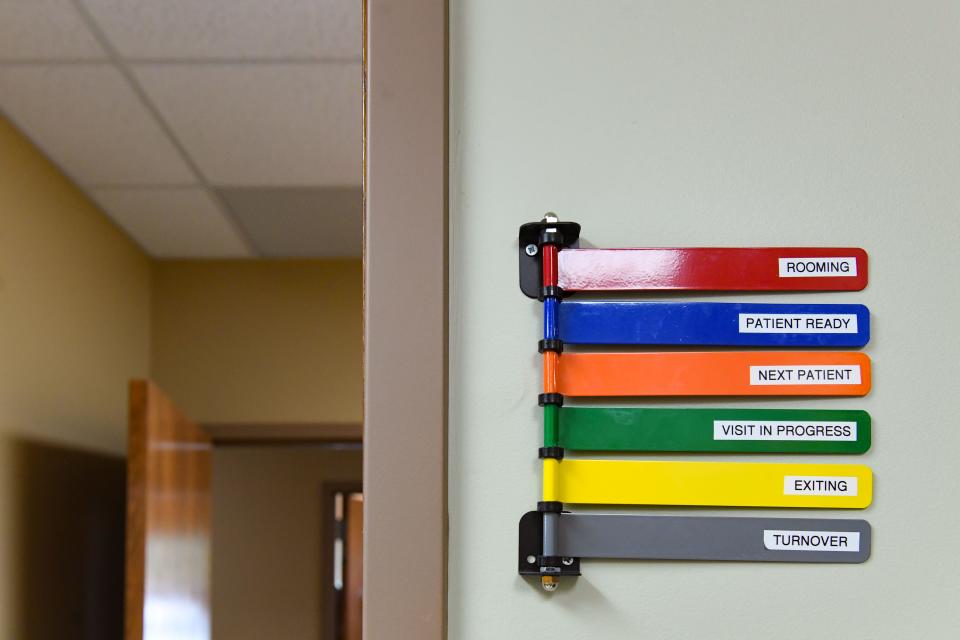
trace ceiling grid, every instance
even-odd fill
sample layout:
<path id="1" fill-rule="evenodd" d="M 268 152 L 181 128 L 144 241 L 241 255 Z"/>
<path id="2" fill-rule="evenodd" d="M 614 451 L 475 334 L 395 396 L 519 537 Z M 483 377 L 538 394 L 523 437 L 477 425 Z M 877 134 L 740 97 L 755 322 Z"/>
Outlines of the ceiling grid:
<path id="1" fill-rule="evenodd" d="M 323 257 L 359 256 L 360 250 L 361 109 L 360 0 L 87 0 L 0 0 L 0 109 L 150 255 L 160 258 Z"/>

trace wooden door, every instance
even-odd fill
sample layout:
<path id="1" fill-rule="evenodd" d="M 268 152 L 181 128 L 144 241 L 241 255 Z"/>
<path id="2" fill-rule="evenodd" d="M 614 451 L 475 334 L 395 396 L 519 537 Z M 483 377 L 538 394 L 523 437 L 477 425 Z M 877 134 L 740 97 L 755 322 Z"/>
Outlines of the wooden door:
<path id="1" fill-rule="evenodd" d="M 211 439 L 197 425 L 184 416 L 157 386 L 145 380 L 135 380 L 130 383 L 126 547 L 125 640 L 158 640 L 168 638 L 183 640 L 210 640 Z"/>
<path id="2" fill-rule="evenodd" d="M 344 560 L 345 567 L 344 584 L 344 631 L 343 640 L 361 640 L 362 636 L 363 559 L 363 493 L 347 493 L 344 518 L 345 523 Z"/>

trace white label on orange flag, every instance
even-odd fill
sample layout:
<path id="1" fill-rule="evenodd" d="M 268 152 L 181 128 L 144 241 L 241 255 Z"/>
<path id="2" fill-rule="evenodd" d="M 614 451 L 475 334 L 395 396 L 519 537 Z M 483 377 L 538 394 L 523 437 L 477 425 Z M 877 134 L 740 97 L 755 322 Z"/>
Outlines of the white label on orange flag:
<path id="1" fill-rule="evenodd" d="M 858 477 L 807 476 L 785 476 L 783 494 L 788 495 L 834 496 L 858 496 Z"/>
<path id="2" fill-rule="evenodd" d="M 798 551 L 815 551 L 856 552 L 860 551 L 860 533 L 855 531 L 806 531 L 784 530 L 763 530 L 764 547 L 769 550 Z"/>
<path id="3" fill-rule="evenodd" d="M 750 366 L 750 385 L 861 385 L 861 370 L 860 365 L 789 365 L 785 366 L 769 365 Z"/>
<path id="4" fill-rule="evenodd" d="M 788 258 L 779 258 L 779 277 L 783 278 L 800 277 L 851 277 L 857 275 L 857 265 L 855 257 L 804 257 Z"/>

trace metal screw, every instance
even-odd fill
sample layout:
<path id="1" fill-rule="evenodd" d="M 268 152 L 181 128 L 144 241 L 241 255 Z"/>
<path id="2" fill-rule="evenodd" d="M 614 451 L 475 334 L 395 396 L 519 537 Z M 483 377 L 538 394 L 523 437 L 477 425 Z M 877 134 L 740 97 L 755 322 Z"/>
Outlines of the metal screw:
<path id="1" fill-rule="evenodd" d="M 570 566 L 574 564 L 574 559 L 572 558 L 568 558 L 564 557 L 566 558 L 562 558 L 562 564 L 566 566 Z"/>
<path id="2" fill-rule="evenodd" d="M 537 560 L 536 556 L 532 555 L 528 555 L 526 558 L 527 563 L 530 564 L 535 564 Z"/>
<path id="3" fill-rule="evenodd" d="M 548 212 L 542 217 L 542 222 L 547 223 L 555 223 L 559 222 L 559 217 L 553 212 Z"/>
<path id="4" fill-rule="evenodd" d="M 538 254 L 538 249 L 537 245 L 533 244 L 528 244 L 525 248 L 525 253 L 529 256 L 533 257 Z"/>

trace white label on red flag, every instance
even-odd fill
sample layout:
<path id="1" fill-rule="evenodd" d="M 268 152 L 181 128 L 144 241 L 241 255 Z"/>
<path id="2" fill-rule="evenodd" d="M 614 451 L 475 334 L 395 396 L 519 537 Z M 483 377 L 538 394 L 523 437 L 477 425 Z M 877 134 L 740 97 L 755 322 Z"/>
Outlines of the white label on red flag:
<path id="1" fill-rule="evenodd" d="M 855 257 L 800 257 L 788 258 L 779 258 L 779 274 L 780 278 L 803 277 L 857 277 L 857 263 Z"/>

